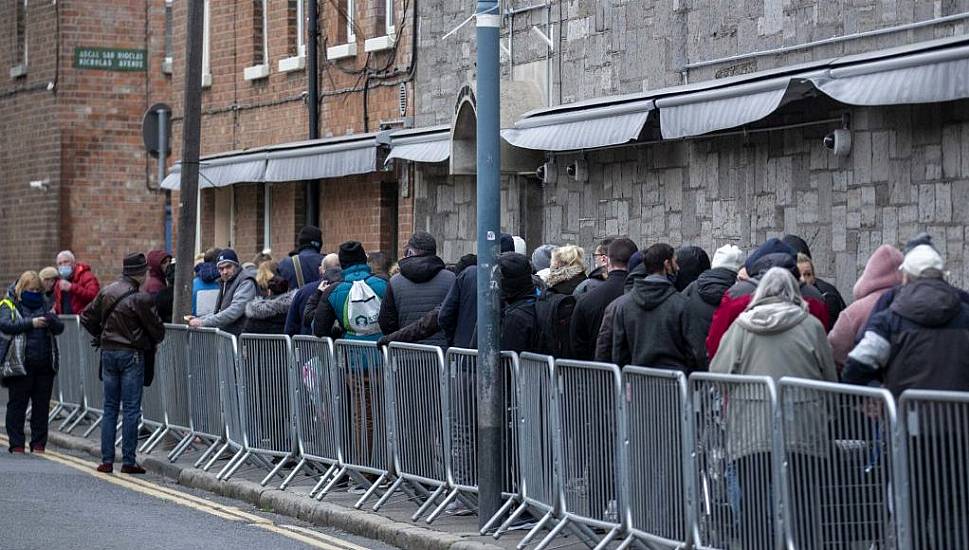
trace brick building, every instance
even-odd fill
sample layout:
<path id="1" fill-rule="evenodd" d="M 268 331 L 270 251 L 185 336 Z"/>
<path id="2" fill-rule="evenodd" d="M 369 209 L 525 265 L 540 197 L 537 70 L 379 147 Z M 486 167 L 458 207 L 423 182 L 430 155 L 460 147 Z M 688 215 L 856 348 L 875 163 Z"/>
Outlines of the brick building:
<path id="1" fill-rule="evenodd" d="M 88 0 L 61 0 L 54 2 L 19 0 L 0 5 L 4 48 L 0 49 L 0 220 L 0 281 L 10 282 L 23 271 L 53 264 L 58 250 L 73 249 L 80 261 L 90 263 L 100 278 L 116 276 L 122 251 L 163 247 L 165 194 L 159 191 L 154 161 L 145 154 L 140 131 L 143 112 L 156 101 L 167 101 L 171 94 L 170 78 L 163 72 L 166 10 L 165 0 L 117 3 Z"/>
<path id="2" fill-rule="evenodd" d="M 211 245 L 236 247 L 243 260 L 268 247 L 278 259 L 295 248 L 297 231 L 306 221 L 306 181 L 320 180 L 320 225 L 326 250 L 334 250 L 339 243 L 350 238 L 360 239 L 368 250 L 396 251 L 399 233 L 409 233 L 408 200 L 398 198 L 398 181 L 408 177 L 384 166 L 386 131 L 411 124 L 413 113 L 413 2 L 399 0 L 319 2 L 319 140 L 309 141 L 307 92 L 308 88 L 306 1 L 204 2 L 206 14 L 203 57 L 201 194 L 199 246 L 203 249 Z M 186 3 L 174 3 L 174 88 L 183 89 Z M 181 136 L 182 96 L 173 97 L 173 131 Z M 179 170 L 176 165 L 164 186 L 178 189 Z M 181 156 L 181 139 L 177 139 L 174 158 Z"/>
<path id="3" fill-rule="evenodd" d="M 847 2 L 763 0 L 744 2 L 628 0 L 578 0 L 534 6 L 529 1 L 503 3 L 503 88 L 530 83 L 543 91 L 546 107 L 502 125 L 506 148 L 539 152 L 547 162 L 545 181 L 507 169 L 502 193 L 504 229 L 526 236 L 530 249 L 542 242 L 574 242 L 589 249 L 602 236 L 626 233 L 643 245 L 661 241 L 698 244 L 709 250 L 728 242 L 748 248 L 771 236 L 798 233 L 810 243 L 819 275 L 834 280 L 846 297 L 871 252 L 883 242 L 899 245 L 923 229 L 935 234 L 956 284 L 969 284 L 969 253 L 965 241 L 969 212 L 957 199 L 969 190 L 969 43 L 965 37 L 969 1 L 853 0 Z M 474 244 L 474 182 L 455 156 L 473 124 L 453 107 L 474 83 L 475 40 L 472 25 L 457 31 L 443 43 L 437 39 L 464 21 L 473 7 L 445 0 L 421 1 L 416 125 L 453 127 L 451 164 L 416 162 L 415 224 L 443 235 L 451 250 L 470 251 Z M 843 155 L 824 148 L 823 137 L 845 128 L 852 144 Z M 549 45 L 538 34 L 554 38 Z"/>

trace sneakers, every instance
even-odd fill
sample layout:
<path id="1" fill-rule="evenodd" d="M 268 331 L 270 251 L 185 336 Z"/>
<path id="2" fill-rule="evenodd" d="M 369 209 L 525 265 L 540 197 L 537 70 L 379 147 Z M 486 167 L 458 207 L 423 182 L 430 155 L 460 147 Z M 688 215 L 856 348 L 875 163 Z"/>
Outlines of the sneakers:
<path id="1" fill-rule="evenodd" d="M 11 447 L 9 450 L 10 453 L 14 454 L 23 454 L 25 453 L 25 449 L 22 445 L 17 447 Z"/>
<path id="2" fill-rule="evenodd" d="M 45 447 L 46 446 L 42 445 L 31 446 L 31 452 L 35 454 L 44 454 L 45 452 Z"/>
<path id="3" fill-rule="evenodd" d="M 103 473 L 113 473 L 113 464 L 111 463 L 101 463 L 96 469 L 98 472 Z"/>
<path id="4" fill-rule="evenodd" d="M 139 475 L 146 474 L 146 470 L 138 464 L 126 464 L 122 466 L 121 471 L 124 474 Z"/>

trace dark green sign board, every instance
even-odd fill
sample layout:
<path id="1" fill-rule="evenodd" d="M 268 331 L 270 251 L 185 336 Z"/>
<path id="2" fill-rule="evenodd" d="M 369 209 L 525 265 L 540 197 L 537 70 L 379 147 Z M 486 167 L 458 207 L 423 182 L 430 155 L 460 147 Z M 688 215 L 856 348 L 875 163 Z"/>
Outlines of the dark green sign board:
<path id="1" fill-rule="evenodd" d="M 97 48 L 87 47 L 77 47 L 74 53 L 74 68 L 81 69 L 95 69 L 113 71 L 124 71 L 137 72 L 146 70 L 147 62 L 147 52 L 143 49 Z"/>

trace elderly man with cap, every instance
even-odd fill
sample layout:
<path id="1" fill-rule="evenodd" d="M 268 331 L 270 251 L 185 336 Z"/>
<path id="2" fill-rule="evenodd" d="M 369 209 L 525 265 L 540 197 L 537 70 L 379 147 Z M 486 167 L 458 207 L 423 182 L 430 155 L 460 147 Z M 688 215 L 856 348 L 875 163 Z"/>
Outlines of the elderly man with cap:
<path id="1" fill-rule="evenodd" d="M 905 255 L 902 265 L 903 284 L 897 292 L 890 307 L 874 315 L 868 324 L 863 338 L 850 353 L 843 374 L 844 382 L 856 384 L 867 384 L 879 379 L 896 396 L 909 389 L 969 391 L 969 306 L 961 300 L 960 292 L 945 280 L 944 262 L 940 254 L 930 245 L 922 244 L 914 247 Z"/>
<path id="2" fill-rule="evenodd" d="M 241 267 L 238 257 L 235 251 L 231 249 L 224 249 L 219 254 L 216 261 L 221 281 L 221 287 L 214 313 L 200 317 L 189 318 L 189 325 L 196 328 L 201 327 L 214 327 L 235 335 L 241 334 L 246 320 L 245 313 L 246 305 L 257 296 L 256 273 L 254 269 L 245 269 Z"/>
<path id="3" fill-rule="evenodd" d="M 445 264 L 441 258 L 436 255 L 436 241 L 432 235 L 424 231 L 417 231 L 410 237 L 405 250 L 405 257 L 398 262 L 400 272 L 391 278 L 385 298 L 382 302 L 378 320 L 383 334 L 390 334 L 422 318 L 425 314 L 439 306 L 447 295 L 455 279 L 455 274 L 445 268 Z M 429 338 L 418 343 L 446 347 L 448 342 L 444 332 L 440 331 Z"/>
<path id="4" fill-rule="evenodd" d="M 105 473 L 112 473 L 115 456 L 115 441 L 119 404 L 123 409 L 122 448 L 123 461 L 122 473 L 142 474 L 146 471 L 136 463 L 136 450 L 141 411 L 142 387 L 151 384 L 153 376 L 152 368 L 154 351 L 165 337 L 164 326 L 155 308 L 155 300 L 149 295 L 139 291 L 148 270 L 148 264 L 144 253 L 134 253 L 124 257 L 121 278 L 100 291 L 93 301 L 81 314 L 80 323 L 101 344 L 101 376 L 104 388 L 104 416 L 102 422 L 101 445 L 102 463 L 96 470 Z"/>
<path id="5" fill-rule="evenodd" d="M 315 282 L 320 279 L 319 269 L 323 259 L 321 252 L 322 246 L 322 234 L 320 228 L 313 226 L 305 226 L 299 231 L 297 249 L 286 258 L 279 262 L 278 269 L 280 275 L 288 281 L 290 289 L 297 289 Z"/>

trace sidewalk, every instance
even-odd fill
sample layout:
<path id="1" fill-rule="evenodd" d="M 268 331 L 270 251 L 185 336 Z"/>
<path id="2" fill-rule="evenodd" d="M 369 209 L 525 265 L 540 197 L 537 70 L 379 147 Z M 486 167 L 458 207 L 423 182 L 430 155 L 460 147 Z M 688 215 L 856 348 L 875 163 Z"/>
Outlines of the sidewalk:
<path id="1" fill-rule="evenodd" d="M 359 511 L 352 507 L 360 495 L 350 494 L 343 488 L 335 488 L 320 502 L 307 496 L 318 479 L 302 471 L 284 491 L 277 490 L 282 478 L 277 478 L 262 488 L 258 483 L 268 472 L 248 466 L 241 468 L 228 482 L 216 480 L 216 475 L 226 461 L 218 461 L 208 473 L 192 467 L 202 450 L 189 450 L 173 465 L 165 456 L 172 444 L 167 442 L 148 455 L 140 455 L 139 460 L 146 469 L 177 481 L 179 484 L 247 502 L 261 509 L 296 518 L 315 525 L 337 528 L 350 533 L 378 540 L 401 548 L 419 550 L 493 550 L 514 548 L 528 531 L 522 530 L 511 531 L 496 541 L 491 537 L 478 535 L 478 516 L 452 516 L 444 514 L 429 526 L 422 520 L 415 522 L 409 520 L 418 507 L 402 493 L 395 494 L 378 513 L 370 510 L 377 497 L 371 498 Z M 84 438 L 64 434 L 51 428 L 48 444 L 87 453 L 96 459 L 100 459 L 100 443 L 96 437 Z M 556 541 L 560 548 L 586 548 L 575 539 L 561 538 Z"/>

